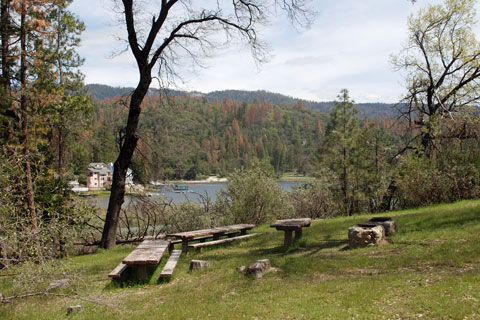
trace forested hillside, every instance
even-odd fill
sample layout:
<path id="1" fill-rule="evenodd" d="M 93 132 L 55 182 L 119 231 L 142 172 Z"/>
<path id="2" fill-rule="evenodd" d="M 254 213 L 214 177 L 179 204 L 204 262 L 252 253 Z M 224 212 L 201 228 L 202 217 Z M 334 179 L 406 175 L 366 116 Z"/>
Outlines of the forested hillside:
<path id="1" fill-rule="evenodd" d="M 289 171 L 304 174 L 310 174 L 314 171 L 319 160 L 325 125 L 329 115 L 315 110 L 310 110 L 301 103 L 294 105 L 275 105 L 269 102 L 238 103 L 231 99 L 209 101 L 208 99 L 185 96 L 166 99 L 151 96 L 145 101 L 140 126 L 140 140 L 137 153 L 132 166 L 138 180 L 144 182 L 154 179 L 193 179 L 200 175 L 225 175 L 254 161 L 266 159 L 278 173 Z M 125 96 L 94 100 L 93 120 L 91 129 L 85 131 L 76 148 L 72 160 L 77 164 L 78 174 L 82 175 L 82 169 L 89 161 L 112 162 L 116 159 L 119 141 L 126 119 Z M 385 127 L 392 127 L 394 122 L 391 118 L 378 119 Z M 367 125 L 372 120 L 363 120 L 361 125 Z"/>
<path id="2" fill-rule="evenodd" d="M 333 101 L 327 102 L 320 102 L 304 100 L 284 95 L 278 93 L 274 93 L 262 90 L 255 91 L 237 90 L 229 90 L 213 91 L 205 94 L 197 92 L 187 92 L 175 90 L 168 90 L 168 95 L 178 97 L 178 96 L 189 95 L 195 97 L 203 97 L 207 99 L 211 102 L 229 100 L 233 100 L 238 104 L 245 102 L 249 104 L 260 101 L 261 102 L 265 101 L 278 106 L 292 106 L 299 105 L 312 110 L 317 110 L 323 112 L 330 112 L 335 104 Z M 357 103 L 356 106 L 359 111 L 359 117 L 388 117 L 395 118 L 398 114 L 394 104 L 379 103 Z M 90 95 L 99 100 L 107 98 L 113 98 L 119 96 L 126 96 L 134 90 L 134 88 L 122 87 L 114 87 L 98 84 L 90 84 L 86 86 Z M 159 96 L 158 90 L 154 89 L 150 89 L 149 96 Z"/>
<path id="3" fill-rule="evenodd" d="M 140 125 L 140 140 L 137 155 L 134 160 L 133 168 L 140 180 L 171 178 L 193 179 L 198 175 L 217 174 L 224 175 L 255 160 L 268 158 L 277 171 L 294 170 L 305 172 L 309 170 L 316 157 L 323 125 L 328 115 L 318 112 L 305 109 L 300 110 L 290 106 L 274 106 L 269 102 L 239 104 L 232 100 L 211 103 L 202 98 L 170 98 L 168 101 L 157 97 L 148 97 L 144 105 Z M 91 150 L 90 160 L 109 162 L 115 160 L 117 136 L 125 122 L 126 114 L 125 109 L 119 108 L 123 99 L 118 98 L 98 100 L 94 104 L 94 121 L 91 134 L 94 138 L 88 139 L 85 148 Z"/>

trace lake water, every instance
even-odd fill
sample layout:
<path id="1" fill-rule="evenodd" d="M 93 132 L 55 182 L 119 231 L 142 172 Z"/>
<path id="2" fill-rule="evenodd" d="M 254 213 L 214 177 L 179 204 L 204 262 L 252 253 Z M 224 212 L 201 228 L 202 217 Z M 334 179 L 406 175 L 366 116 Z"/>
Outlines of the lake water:
<path id="1" fill-rule="evenodd" d="M 212 201 L 216 201 L 216 194 L 222 189 L 226 189 L 226 183 L 222 182 L 216 183 L 182 183 L 182 185 L 187 185 L 189 188 L 189 192 L 175 192 L 165 189 L 160 189 L 154 192 L 149 193 L 153 199 L 159 199 L 164 195 L 167 199 L 171 199 L 175 203 L 186 201 L 190 201 L 201 202 L 201 196 L 208 196 Z M 109 197 L 88 197 L 87 202 L 101 209 L 106 209 L 108 206 Z M 283 191 L 290 191 L 293 186 L 302 186 L 305 182 L 298 181 L 294 182 L 280 181 L 279 184 L 282 187 Z M 128 195 L 125 198 L 124 207 L 128 204 L 131 199 Z"/>

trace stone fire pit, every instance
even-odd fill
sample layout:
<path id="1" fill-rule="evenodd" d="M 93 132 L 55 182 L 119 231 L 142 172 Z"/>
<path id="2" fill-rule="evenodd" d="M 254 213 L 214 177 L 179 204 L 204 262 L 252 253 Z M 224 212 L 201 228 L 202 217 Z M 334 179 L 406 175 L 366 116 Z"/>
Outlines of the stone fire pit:
<path id="1" fill-rule="evenodd" d="M 374 223 L 378 225 L 383 225 L 383 226 L 385 229 L 385 235 L 388 236 L 393 233 L 395 233 L 397 228 L 395 220 L 394 220 L 390 217 L 376 217 L 371 219 L 367 222 L 372 223 Z"/>
<path id="2" fill-rule="evenodd" d="M 376 223 L 370 222 L 365 223 L 361 223 L 351 227 L 348 230 L 349 248 L 363 247 L 375 245 L 381 245 L 386 243 L 385 234 L 385 230 L 384 226 Z"/>

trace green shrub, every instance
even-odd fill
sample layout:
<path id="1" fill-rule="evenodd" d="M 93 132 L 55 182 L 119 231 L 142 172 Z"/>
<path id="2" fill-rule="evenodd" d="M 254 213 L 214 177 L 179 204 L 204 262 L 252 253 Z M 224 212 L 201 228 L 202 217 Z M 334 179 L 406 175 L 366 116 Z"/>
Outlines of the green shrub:
<path id="1" fill-rule="evenodd" d="M 274 220 L 278 217 L 282 217 L 288 215 L 291 210 L 286 197 L 273 175 L 273 170 L 267 167 L 257 166 L 247 169 L 237 170 L 229 177 L 226 190 L 222 190 L 217 196 L 217 200 L 214 205 L 217 219 L 221 224 L 236 223 L 256 223 L 269 222 Z"/>
<path id="2" fill-rule="evenodd" d="M 462 161 L 450 158 L 446 163 L 443 159 L 433 159 L 414 155 L 409 157 L 402 163 L 400 177 L 397 181 L 398 192 L 397 197 L 400 207 L 404 208 L 428 205 L 436 203 L 451 202 L 463 199 L 468 199 L 480 197 L 480 170 L 473 164 L 468 161 Z"/>
<path id="3" fill-rule="evenodd" d="M 321 218 L 328 218 L 337 215 L 339 211 L 338 204 L 327 182 L 318 180 L 316 181 L 307 183 L 300 187 L 294 187 L 292 192 L 288 195 L 292 206 L 294 209 L 294 217 L 300 218 L 301 217 L 306 217 L 314 219 Z"/>

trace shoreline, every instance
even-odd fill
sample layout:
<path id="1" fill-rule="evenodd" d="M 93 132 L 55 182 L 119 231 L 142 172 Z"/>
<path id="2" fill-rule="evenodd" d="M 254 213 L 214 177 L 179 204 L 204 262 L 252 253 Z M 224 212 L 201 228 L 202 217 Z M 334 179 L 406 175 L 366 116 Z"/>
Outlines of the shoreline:
<path id="1" fill-rule="evenodd" d="M 172 180 L 165 183 L 158 183 L 153 185 L 153 189 L 156 186 L 162 186 L 176 184 L 204 184 L 227 183 L 229 179 L 225 178 L 210 177 L 206 179 L 192 180 Z M 277 179 L 278 182 L 307 182 L 315 180 L 315 177 L 293 176 L 283 176 Z M 89 191 L 81 192 L 77 193 L 78 196 L 83 197 L 101 197 L 110 196 L 110 190 L 91 190 Z M 152 192 L 152 187 L 144 189 L 146 193 Z M 125 195 L 135 194 L 136 192 L 126 191 Z M 152 186 L 152 184 L 149 185 Z"/>

